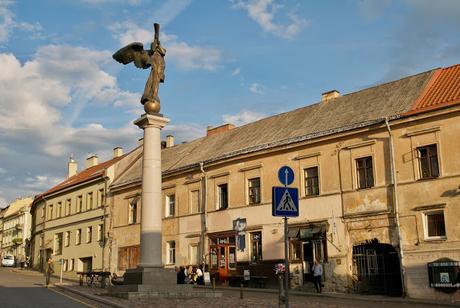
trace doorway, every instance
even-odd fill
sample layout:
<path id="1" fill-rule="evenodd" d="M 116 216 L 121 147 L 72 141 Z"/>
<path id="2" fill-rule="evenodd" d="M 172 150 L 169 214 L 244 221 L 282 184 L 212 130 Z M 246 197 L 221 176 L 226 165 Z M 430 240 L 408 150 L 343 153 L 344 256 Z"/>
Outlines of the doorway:
<path id="1" fill-rule="evenodd" d="M 226 283 L 229 275 L 231 271 L 236 271 L 236 254 L 235 235 L 232 236 L 218 237 L 210 239 L 210 258 L 211 272 L 218 273 L 220 283 Z"/>
<path id="2" fill-rule="evenodd" d="M 80 260 L 82 267 L 82 271 L 84 272 L 88 272 L 92 271 L 92 257 L 87 257 L 85 258 L 80 258 Z"/>
<path id="3" fill-rule="evenodd" d="M 399 257 L 398 253 L 392 245 L 379 243 L 376 239 L 364 244 L 353 246 L 353 274 L 355 291 L 360 293 L 377 294 L 382 294 L 396 296 L 402 296 L 402 288 Z"/>

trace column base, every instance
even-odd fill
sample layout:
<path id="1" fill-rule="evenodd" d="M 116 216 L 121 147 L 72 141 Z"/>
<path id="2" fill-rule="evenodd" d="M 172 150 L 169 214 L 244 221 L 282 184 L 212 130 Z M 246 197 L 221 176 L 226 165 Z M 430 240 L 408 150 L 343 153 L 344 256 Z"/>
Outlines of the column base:
<path id="1" fill-rule="evenodd" d="M 176 286 L 177 282 L 177 278 L 176 273 L 174 269 L 167 269 L 160 267 L 139 267 L 135 269 L 129 269 L 125 272 L 124 276 L 124 285 L 150 285 L 156 287 L 163 287 Z"/>

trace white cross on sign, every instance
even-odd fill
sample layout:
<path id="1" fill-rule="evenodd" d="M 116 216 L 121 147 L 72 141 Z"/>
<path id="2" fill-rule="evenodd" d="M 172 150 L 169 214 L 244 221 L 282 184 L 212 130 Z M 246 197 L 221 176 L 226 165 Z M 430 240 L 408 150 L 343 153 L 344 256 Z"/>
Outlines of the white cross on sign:
<path id="1" fill-rule="evenodd" d="M 283 194 L 279 203 L 277 206 L 276 210 L 279 211 L 292 212 L 296 212 L 298 211 L 296 206 L 293 201 L 291 195 L 290 195 L 288 190 L 286 189 Z"/>

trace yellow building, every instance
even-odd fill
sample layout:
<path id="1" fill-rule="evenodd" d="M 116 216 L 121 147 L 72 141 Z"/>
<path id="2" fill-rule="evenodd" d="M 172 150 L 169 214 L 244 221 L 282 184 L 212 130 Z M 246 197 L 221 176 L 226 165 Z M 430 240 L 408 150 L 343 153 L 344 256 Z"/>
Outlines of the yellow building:
<path id="1" fill-rule="evenodd" d="M 71 275 L 77 271 L 102 270 L 106 267 L 104 262 L 107 252 L 106 238 L 107 228 L 108 207 L 106 201 L 107 189 L 113 179 L 116 165 L 123 157 L 121 148 L 114 148 L 114 158 L 100 164 L 96 155 L 87 158 L 85 169 L 77 173 L 77 163 L 71 158 L 68 164 L 68 178 L 46 192 L 37 196 L 33 203 L 32 211 L 33 215 L 32 242 L 32 249 L 33 253 L 32 264 L 34 268 L 43 270 L 46 260 L 51 256 L 55 264 L 55 270 L 60 271 L 60 265 L 58 261 L 62 260 L 63 271 Z"/>
<path id="2" fill-rule="evenodd" d="M 2 256 L 9 255 L 13 255 L 18 262 L 24 261 L 29 254 L 29 243 L 31 236 L 31 218 L 30 209 L 33 198 L 18 198 L 2 211 L 2 221 L 1 254 Z"/>
<path id="3" fill-rule="evenodd" d="M 413 297 L 446 299 L 450 295 L 430 287 L 427 263 L 443 258 L 460 260 L 460 224 L 457 218 L 460 214 L 460 159 L 458 152 L 460 141 L 460 65 L 433 70 L 341 96 L 336 90 L 324 93 L 321 102 L 238 127 L 229 124 L 208 129 L 206 137 L 174 146 L 170 137 L 162 153 L 163 189 L 163 208 L 163 261 L 169 267 L 180 265 L 205 263 L 212 274 L 224 283 L 231 283 L 247 268 L 257 284 L 275 285 L 274 265 L 284 259 L 282 218 L 272 217 L 272 186 L 281 186 L 276 175 L 280 167 L 286 165 L 295 171 L 295 181 L 291 186 L 299 189 L 299 217 L 289 219 L 289 255 L 292 287 L 303 289 L 311 287 L 311 263 L 316 258 L 324 264 L 326 290 L 376 293 L 398 295 L 404 292 Z M 139 225 L 142 153 L 140 147 L 129 154 L 110 187 L 110 205 L 113 212 L 110 265 L 111 271 L 119 273 L 137 265 L 139 249 Z"/>

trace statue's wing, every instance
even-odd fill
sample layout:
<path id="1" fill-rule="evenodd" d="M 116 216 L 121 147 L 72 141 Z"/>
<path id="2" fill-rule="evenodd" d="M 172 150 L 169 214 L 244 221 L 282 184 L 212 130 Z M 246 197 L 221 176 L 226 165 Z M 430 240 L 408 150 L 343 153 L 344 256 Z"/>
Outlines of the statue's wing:
<path id="1" fill-rule="evenodd" d="M 143 44 L 139 42 L 134 42 L 120 49 L 115 53 L 113 54 L 113 58 L 117 61 L 123 64 L 127 64 L 134 61 L 135 67 L 143 68 L 147 68 L 151 65 L 148 62 L 148 52 L 143 49 Z"/>

